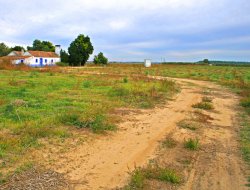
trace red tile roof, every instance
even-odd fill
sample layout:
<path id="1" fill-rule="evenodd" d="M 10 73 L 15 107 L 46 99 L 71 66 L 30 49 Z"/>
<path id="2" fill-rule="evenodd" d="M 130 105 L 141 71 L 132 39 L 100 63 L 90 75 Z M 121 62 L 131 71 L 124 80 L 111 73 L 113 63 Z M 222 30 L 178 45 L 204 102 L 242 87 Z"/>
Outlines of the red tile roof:
<path id="1" fill-rule="evenodd" d="M 18 56 L 22 56 L 22 52 L 20 51 L 14 51 L 14 53 Z"/>
<path id="2" fill-rule="evenodd" d="M 51 52 L 39 51 L 28 51 L 32 56 L 37 57 L 44 57 L 55 58 L 59 58 L 59 57 L 55 52 Z"/>

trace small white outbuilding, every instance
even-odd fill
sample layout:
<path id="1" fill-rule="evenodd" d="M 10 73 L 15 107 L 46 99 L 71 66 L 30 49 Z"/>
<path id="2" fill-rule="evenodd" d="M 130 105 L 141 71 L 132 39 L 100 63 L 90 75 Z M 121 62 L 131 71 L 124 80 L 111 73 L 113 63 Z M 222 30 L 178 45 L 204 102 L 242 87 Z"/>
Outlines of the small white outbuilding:
<path id="1" fill-rule="evenodd" d="M 147 67 L 151 67 L 151 63 L 152 64 L 150 59 L 145 59 L 144 62 L 144 66 Z"/>

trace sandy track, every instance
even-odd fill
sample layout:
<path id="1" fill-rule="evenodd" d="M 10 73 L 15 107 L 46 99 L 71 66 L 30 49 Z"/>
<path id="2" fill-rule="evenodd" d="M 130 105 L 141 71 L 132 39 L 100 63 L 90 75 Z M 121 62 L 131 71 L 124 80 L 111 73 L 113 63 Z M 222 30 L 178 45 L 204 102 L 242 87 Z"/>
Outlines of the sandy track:
<path id="1" fill-rule="evenodd" d="M 201 92 L 206 88 L 212 88 L 217 92 L 215 100 L 216 112 L 210 114 L 214 119 L 213 123 L 214 127 L 205 129 L 199 134 L 202 139 L 202 144 L 206 146 L 213 146 L 207 150 L 214 150 L 211 152 L 202 151 L 196 155 L 196 161 L 194 162 L 190 172 L 186 172 L 186 182 L 179 189 L 245 189 L 243 185 L 245 179 L 241 169 L 241 160 L 239 156 L 236 127 L 235 122 L 236 118 L 235 109 L 238 101 L 237 97 L 218 86 L 208 82 L 197 81 L 181 79 L 176 79 L 182 87 L 182 91 L 176 96 L 174 100 L 170 101 L 163 107 L 150 110 L 142 111 L 138 114 L 131 114 L 124 116 L 126 121 L 120 124 L 118 132 L 111 135 L 102 136 L 93 141 L 77 146 L 77 148 L 62 155 L 60 155 L 60 159 L 51 167 L 58 172 L 67 173 L 67 177 L 71 180 L 75 182 L 73 189 L 95 190 L 102 189 L 109 189 L 122 186 L 127 182 L 129 176 L 128 171 L 133 169 L 135 165 L 140 166 L 145 165 L 149 160 L 157 155 L 157 148 L 161 140 L 169 134 L 171 134 L 181 141 L 189 135 L 185 132 L 178 130 L 176 123 L 186 118 L 193 109 L 192 105 L 200 101 L 202 96 Z M 174 161 L 174 156 L 182 156 L 181 151 L 173 152 L 173 155 L 169 156 L 169 162 Z M 165 79 L 162 77 L 156 77 L 159 79 Z M 220 144 L 213 144 L 218 141 Z"/>

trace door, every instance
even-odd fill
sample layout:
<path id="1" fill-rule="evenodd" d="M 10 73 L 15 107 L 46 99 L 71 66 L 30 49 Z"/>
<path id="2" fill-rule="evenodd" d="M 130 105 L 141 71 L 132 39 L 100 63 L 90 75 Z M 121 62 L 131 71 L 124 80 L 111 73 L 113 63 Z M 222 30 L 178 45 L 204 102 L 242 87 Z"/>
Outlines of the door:
<path id="1" fill-rule="evenodd" d="M 43 58 L 40 58 L 40 65 L 42 68 L 43 64 Z"/>

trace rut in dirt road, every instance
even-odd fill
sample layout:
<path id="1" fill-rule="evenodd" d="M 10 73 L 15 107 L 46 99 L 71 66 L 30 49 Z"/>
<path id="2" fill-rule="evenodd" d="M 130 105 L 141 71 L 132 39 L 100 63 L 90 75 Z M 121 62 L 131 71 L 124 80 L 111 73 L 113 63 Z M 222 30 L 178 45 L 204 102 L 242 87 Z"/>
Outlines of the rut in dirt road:
<path id="1" fill-rule="evenodd" d="M 176 188 L 185 189 L 229 189 L 233 190 L 238 189 L 247 189 L 243 186 L 245 179 L 241 167 L 241 161 L 238 150 L 237 133 L 235 124 L 236 116 L 234 109 L 237 104 L 237 97 L 218 86 L 211 83 L 181 79 L 176 79 L 183 89 L 181 91 L 174 100 L 170 101 L 163 107 L 150 110 L 141 110 L 139 114 L 130 114 L 126 116 L 126 121 L 120 124 L 118 132 L 111 135 L 101 137 L 90 143 L 84 143 L 72 151 L 60 155 L 60 159 L 55 157 L 56 163 L 51 167 L 58 172 L 67 174 L 68 179 L 75 182 L 72 189 L 85 189 L 87 190 L 110 189 L 123 186 L 128 182 L 129 176 L 128 171 L 134 169 L 135 166 L 144 166 L 151 159 L 157 157 L 157 149 L 162 139 L 171 134 L 181 143 L 186 137 L 190 136 L 187 131 L 178 130 L 177 123 L 188 117 L 193 110 L 192 105 L 198 103 L 202 97 L 202 90 L 209 88 L 216 90 L 217 94 L 213 94 L 215 103 L 215 111 L 211 115 L 214 119 L 213 127 L 203 129 L 198 135 L 201 141 L 203 147 L 210 147 L 196 154 L 197 156 L 192 163 L 192 167 L 184 174 L 185 182 Z M 181 157 L 181 147 L 179 151 L 172 151 L 172 154 L 164 157 L 165 161 L 170 163 L 175 161 L 176 157 Z M 157 79 L 164 79 L 162 76 Z"/>

